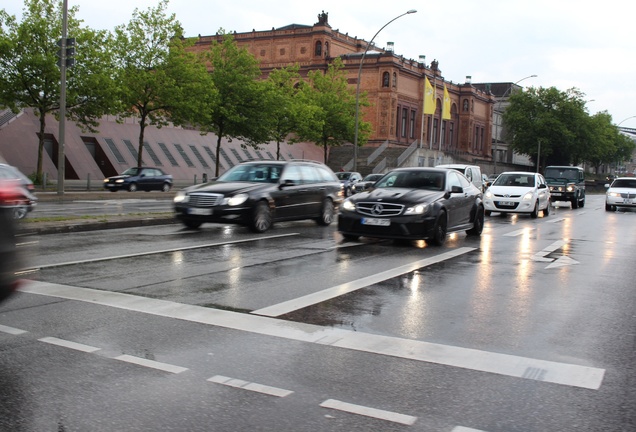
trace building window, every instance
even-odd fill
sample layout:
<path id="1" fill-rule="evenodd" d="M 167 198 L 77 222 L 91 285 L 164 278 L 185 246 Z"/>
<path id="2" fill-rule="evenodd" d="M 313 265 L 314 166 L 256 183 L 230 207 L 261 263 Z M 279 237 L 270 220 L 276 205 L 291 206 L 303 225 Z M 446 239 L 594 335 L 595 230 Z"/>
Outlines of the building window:
<path id="1" fill-rule="evenodd" d="M 454 142 L 454 124 L 453 122 L 449 122 L 449 134 L 448 139 L 449 137 L 449 142 L 450 148 L 453 148 Z"/>
<path id="2" fill-rule="evenodd" d="M 411 111 L 410 125 L 409 130 L 410 128 L 410 138 L 415 138 L 415 127 L 416 111 L 414 110 Z"/>
<path id="3" fill-rule="evenodd" d="M 437 139 L 438 135 L 438 129 L 439 127 L 438 120 L 436 117 L 433 121 L 433 143 L 436 144 L 438 143 Z"/>
<path id="4" fill-rule="evenodd" d="M 396 72 L 393 72 L 393 80 L 392 85 L 395 89 L 397 86 L 397 76 Z"/>
<path id="5" fill-rule="evenodd" d="M 402 109 L 401 128 L 401 136 L 403 137 L 407 137 L 407 127 L 408 115 L 408 111 L 407 107 Z"/>
<path id="6" fill-rule="evenodd" d="M 315 56 L 321 57 L 320 56 L 322 55 L 322 43 L 319 41 L 317 41 L 315 45 Z"/>
<path id="7" fill-rule="evenodd" d="M 389 86 L 389 81 L 390 77 L 389 76 L 389 72 L 384 72 L 383 74 L 382 87 L 388 88 Z"/>
<path id="8" fill-rule="evenodd" d="M 467 112 L 469 109 L 469 102 L 466 98 L 463 102 L 463 111 Z"/>
<path id="9" fill-rule="evenodd" d="M 399 139 L 400 129 L 400 111 L 401 111 L 400 107 L 397 107 L 396 120 L 395 125 L 396 123 L 396 137 L 398 137 Z"/>
<path id="10" fill-rule="evenodd" d="M 324 48 L 325 58 L 328 58 L 329 56 L 329 43 L 327 42 L 325 42 L 325 46 Z"/>

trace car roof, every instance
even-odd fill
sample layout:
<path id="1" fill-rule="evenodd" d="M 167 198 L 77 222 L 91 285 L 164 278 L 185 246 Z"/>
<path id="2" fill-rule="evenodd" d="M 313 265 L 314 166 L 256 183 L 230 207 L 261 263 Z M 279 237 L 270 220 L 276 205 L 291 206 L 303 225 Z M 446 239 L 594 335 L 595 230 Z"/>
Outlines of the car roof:
<path id="1" fill-rule="evenodd" d="M 530 172 L 526 171 L 507 171 L 499 174 L 499 175 L 506 174 L 522 174 L 526 175 L 530 174 L 533 175 L 537 175 L 541 173 Z"/>
<path id="2" fill-rule="evenodd" d="M 464 164 L 441 164 L 434 167 L 439 168 L 460 168 L 473 167 L 480 168 L 476 165 Z"/>

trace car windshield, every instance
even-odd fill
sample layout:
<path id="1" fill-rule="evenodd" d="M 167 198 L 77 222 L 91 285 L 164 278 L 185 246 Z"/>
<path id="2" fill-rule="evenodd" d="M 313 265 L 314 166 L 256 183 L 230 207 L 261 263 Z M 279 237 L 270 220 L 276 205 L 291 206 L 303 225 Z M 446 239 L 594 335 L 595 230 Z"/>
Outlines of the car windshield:
<path id="1" fill-rule="evenodd" d="M 339 180 L 348 180 L 351 176 L 352 173 L 348 172 L 338 172 L 336 174 Z"/>
<path id="2" fill-rule="evenodd" d="M 364 179 L 364 181 L 372 181 L 374 182 L 380 179 L 383 175 L 384 174 L 368 174 Z"/>
<path id="3" fill-rule="evenodd" d="M 561 179 L 577 181 L 579 177 L 579 171 L 576 169 L 570 169 L 564 168 L 560 169 L 554 168 L 547 168 L 543 176 L 547 179 Z"/>
<path id="4" fill-rule="evenodd" d="M 247 164 L 245 165 L 238 165 L 232 168 L 223 174 L 218 179 L 218 181 L 227 182 L 250 182 L 273 183 L 278 183 L 282 169 L 282 165 L 264 164 Z"/>
<path id="5" fill-rule="evenodd" d="M 122 175 L 125 175 L 136 176 L 139 174 L 140 170 L 140 168 L 136 167 L 131 167 L 123 172 Z"/>
<path id="6" fill-rule="evenodd" d="M 534 175 L 528 174 L 502 174 L 498 176 L 498 177 L 492 185 L 499 186 L 528 187 L 535 187 L 535 182 Z"/>
<path id="7" fill-rule="evenodd" d="M 636 189 L 636 179 L 616 179 L 611 185 L 612 188 L 629 188 Z"/>
<path id="8" fill-rule="evenodd" d="M 387 174 L 374 186 L 378 188 L 389 187 L 393 187 L 413 189 L 422 189 L 436 191 L 443 191 L 445 186 L 444 184 L 445 176 L 444 172 L 420 171 L 400 171 Z"/>

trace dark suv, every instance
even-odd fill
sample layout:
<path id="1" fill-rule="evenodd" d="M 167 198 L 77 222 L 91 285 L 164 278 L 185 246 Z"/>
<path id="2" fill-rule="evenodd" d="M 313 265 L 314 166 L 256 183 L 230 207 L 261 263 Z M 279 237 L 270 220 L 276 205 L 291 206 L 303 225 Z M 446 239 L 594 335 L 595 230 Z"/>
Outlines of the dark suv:
<path id="1" fill-rule="evenodd" d="M 550 189 L 551 195 L 551 202 L 560 201 L 564 201 L 571 202 L 572 208 L 576 209 L 585 205 L 585 174 L 582 168 L 574 166 L 548 166 L 544 172 L 545 179 Z"/>
<path id="2" fill-rule="evenodd" d="M 247 226 L 254 232 L 260 233 L 269 229 L 274 222 L 291 220 L 314 219 L 320 225 L 327 226 L 333 222 L 336 210 L 343 200 L 343 187 L 333 171 L 325 165 L 316 161 L 291 160 L 289 161 L 262 161 L 246 162 L 235 166 L 211 182 L 189 187 L 178 192 L 174 199 L 176 218 L 189 228 L 197 228 L 204 223 L 229 223 Z"/>

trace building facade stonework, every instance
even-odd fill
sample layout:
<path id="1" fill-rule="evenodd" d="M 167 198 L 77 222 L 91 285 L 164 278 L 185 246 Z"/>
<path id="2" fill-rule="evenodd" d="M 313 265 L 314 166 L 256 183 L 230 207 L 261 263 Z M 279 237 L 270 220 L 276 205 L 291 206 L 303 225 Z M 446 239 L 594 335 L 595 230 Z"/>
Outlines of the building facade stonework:
<path id="1" fill-rule="evenodd" d="M 367 49 L 360 77 L 360 92 L 366 93 L 370 106 L 361 108 L 362 119 L 371 123 L 373 131 L 367 146 L 378 146 L 388 141 L 390 147 L 407 146 L 418 140 L 421 147 L 482 159 L 491 159 L 492 123 L 494 97 L 489 93 L 472 86 L 469 80 L 462 84 L 445 81 L 436 59 L 429 66 L 423 62 L 405 58 L 391 50 L 370 46 L 366 41 L 332 28 L 328 20 L 328 14 L 323 11 L 313 25 L 292 24 L 271 30 L 234 33 L 232 35 L 237 44 L 252 53 L 259 62 L 264 78 L 274 69 L 298 64 L 302 78 L 313 70 L 327 70 L 330 63 L 337 57 L 342 59 L 349 83 L 353 87 L 357 85 L 359 67 L 363 54 Z M 432 115 L 423 115 L 424 85 L 426 77 L 434 87 L 436 95 L 436 112 Z M 224 36 L 217 34 L 197 37 L 192 49 L 196 51 L 208 51 L 212 43 L 221 41 Z M 448 91 L 451 103 L 451 119 L 442 119 L 444 85 Z"/>

